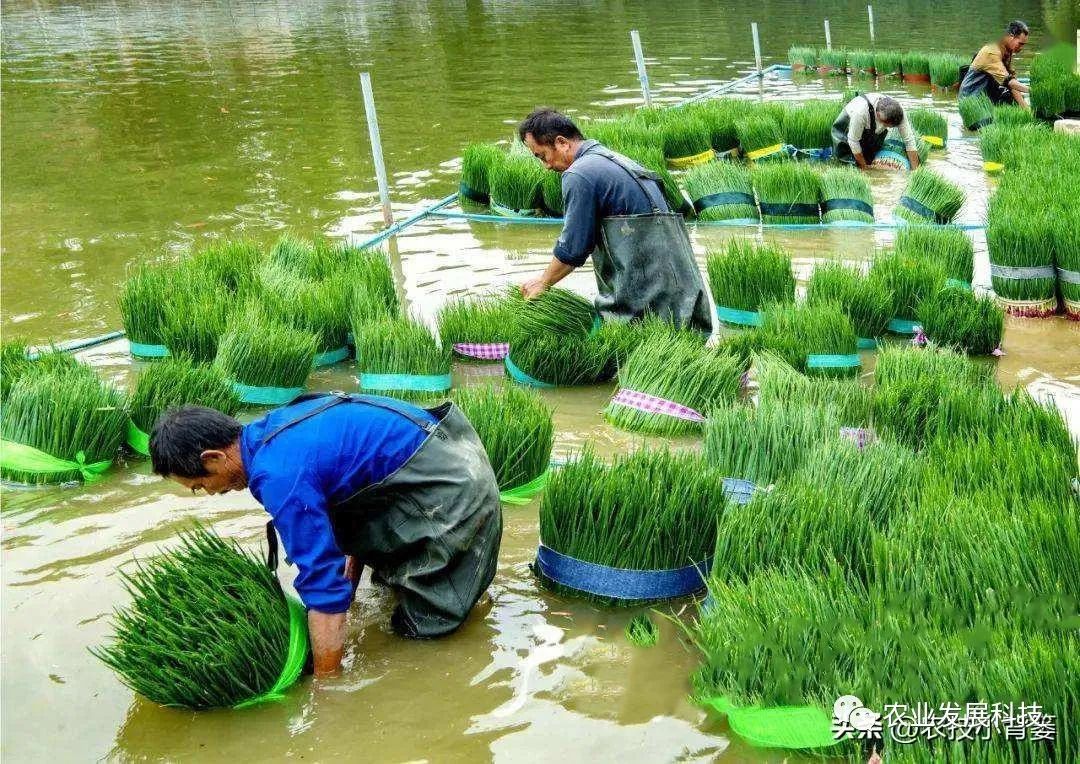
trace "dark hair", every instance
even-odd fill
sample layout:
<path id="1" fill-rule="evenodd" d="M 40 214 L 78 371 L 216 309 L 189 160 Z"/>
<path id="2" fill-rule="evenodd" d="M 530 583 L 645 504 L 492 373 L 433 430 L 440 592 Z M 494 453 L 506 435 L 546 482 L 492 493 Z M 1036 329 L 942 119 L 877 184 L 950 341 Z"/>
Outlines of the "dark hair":
<path id="1" fill-rule="evenodd" d="M 549 107 L 542 107 L 535 110 L 518 125 L 518 137 L 523 143 L 527 133 L 532 134 L 534 141 L 542 145 L 553 145 L 556 137 L 560 136 L 570 139 L 582 139 L 583 135 L 573 121 L 566 116 Z"/>
<path id="2" fill-rule="evenodd" d="M 891 97 L 883 96 L 877 102 L 876 110 L 883 120 L 891 126 L 897 126 L 902 122 L 904 115 L 903 109 L 900 103 Z"/>
<path id="3" fill-rule="evenodd" d="M 150 439 L 149 448 L 153 469 L 156 474 L 166 477 L 171 475 L 186 478 L 202 477 L 207 475 L 201 459 L 202 451 L 226 449 L 239 439 L 242 427 L 236 419 L 211 408 L 191 405 L 186 405 L 165 411 L 155 422 Z"/>
<path id="4" fill-rule="evenodd" d="M 1006 29 L 1006 35 L 1016 37 L 1029 34 L 1029 27 L 1024 21 L 1016 19 L 1009 22 Z"/>

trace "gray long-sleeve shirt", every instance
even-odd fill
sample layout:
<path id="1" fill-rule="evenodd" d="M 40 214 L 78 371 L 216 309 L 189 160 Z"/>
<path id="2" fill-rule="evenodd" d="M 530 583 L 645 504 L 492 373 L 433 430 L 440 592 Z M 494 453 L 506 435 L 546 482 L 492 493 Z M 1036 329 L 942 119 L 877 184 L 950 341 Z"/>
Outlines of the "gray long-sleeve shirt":
<path id="1" fill-rule="evenodd" d="M 641 181 L 649 196 L 643 195 L 641 187 L 628 172 L 611 160 L 588 150 L 600 144 L 594 140 L 585 140 L 579 148 L 570 167 L 562 173 L 561 184 L 564 203 L 564 227 L 554 247 L 554 256 L 562 263 L 574 267 L 583 265 L 597 245 L 601 218 L 609 216 L 650 213 L 654 206 L 664 212 L 670 211 L 659 184 L 648 180 Z M 636 165 L 633 160 L 625 159 L 630 165 Z"/>
<path id="2" fill-rule="evenodd" d="M 851 153 L 863 153 L 860 140 L 864 131 L 869 128 L 869 115 L 866 102 L 861 96 L 851 100 L 844 108 L 849 118 L 849 123 L 847 139 Z M 906 110 L 898 128 L 900 136 L 904 143 L 906 150 L 915 152 L 918 146 Z M 882 93 L 867 93 L 866 97 L 876 111 Z M 877 121 L 876 125 L 876 131 L 879 135 L 887 132 L 888 128 Z"/>

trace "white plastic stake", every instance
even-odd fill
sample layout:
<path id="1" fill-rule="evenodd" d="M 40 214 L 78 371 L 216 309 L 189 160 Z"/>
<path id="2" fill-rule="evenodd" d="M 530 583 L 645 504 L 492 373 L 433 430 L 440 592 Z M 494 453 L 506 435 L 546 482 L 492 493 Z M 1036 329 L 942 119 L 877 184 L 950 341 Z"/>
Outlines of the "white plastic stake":
<path id="1" fill-rule="evenodd" d="M 824 24 L 825 36 L 826 42 L 826 46 L 827 50 L 831 50 L 831 36 L 830 23 L 828 19 L 824 19 Z"/>
<path id="2" fill-rule="evenodd" d="M 756 69 L 760 77 L 762 74 L 762 62 L 758 26 L 756 22 L 752 22 L 751 27 L 755 57 Z"/>
<path id="3" fill-rule="evenodd" d="M 872 46 L 875 42 L 875 37 L 874 18 L 872 5 L 867 5 L 868 16 L 869 20 L 869 27 L 870 39 Z"/>
<path id="4" fill-rule="evenodd" d="M 630 33 L 633 46 L 639 80 L 645 105 L 649 109 L 652 105 L 651 96 L 643 52 L 639 32 L 632 29 Z"/>
<path id="5" fill-rule="evenodd" d="M 369 72 L 361 72 L 360 78 L 370 142 L 379 190 L 384 221 L 387 226 L 393 225 L 393 217 L 389 193 L 387 177 L 382 150 L 380 134 L 377 119 L 370 76 Z"/>

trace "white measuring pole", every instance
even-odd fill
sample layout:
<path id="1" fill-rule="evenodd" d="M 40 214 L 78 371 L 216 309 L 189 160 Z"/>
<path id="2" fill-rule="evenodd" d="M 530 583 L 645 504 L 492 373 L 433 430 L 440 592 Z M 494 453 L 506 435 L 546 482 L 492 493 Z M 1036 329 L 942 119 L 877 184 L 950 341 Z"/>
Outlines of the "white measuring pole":
<path id="1" fill-rule="evenodd" d="M 643 52 L 639 32 L 636 30 L 631 30 L 630 34 L 634 51 L 638 75 L 645 105 L 649 109 L 652 105 L 651 96 Z"/>
<path id="2" fill-rule="evenodd" d="M 869 27 L 870 39 L 872 46 L 875 42 L 875 35 L 874 18 L 872 5 L 867 5 L 868 16 L 869 22 Z"/>
<path id="3" fill-rule="evenodd" d="M 825 33 L 826 45 L 827 50 L 831 50 L 831 36 L 830 23 L 828 19 L 824 19 L 824 29 Z"/>
<path id="4" fill-rule="evenodd" d="M 755 57 L 756 71 L 760 77 L 762 74 L 762 60 L 759 36 L 758 26 L 756 22 L 752 22 L 751 27 Z"/>
<path id="5" fill-rule="evenodd" d="M 389 193 L 387 177 L 382 150 L 380 134 L 377 119 L 370 76 L 369 72 L 361 72 L 360 79 L 370 142 L 380 196 L 384 222 L 388 226 L 393 225 L 393 217 Z"/>

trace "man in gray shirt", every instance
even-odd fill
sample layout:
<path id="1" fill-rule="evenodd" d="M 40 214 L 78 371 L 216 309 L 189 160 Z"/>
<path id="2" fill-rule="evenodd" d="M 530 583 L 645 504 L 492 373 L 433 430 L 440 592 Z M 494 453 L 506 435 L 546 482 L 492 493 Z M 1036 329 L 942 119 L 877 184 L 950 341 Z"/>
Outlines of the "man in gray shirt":
<path id="1" fill-rule="evenodd" d="M 563 173 L 561 183 L 564 205 L 564 227 L 554 247 L 553 258 L 542 275 L 524 282 L 520 289 L 526 298 L 537 297 L 593 255 L 598 288 L 597 308 L 602 317 L 632 319 L 650 313 L 670 319 L 676 324 L 711 333 L 712 322 L 704 289 L 681 217 L 670 211 L 659 182 L 659 177 L 626 157 L 606 149 L 594 140 L 586 140 L 575 124 L 559 112 L 547 108 L 535 110 L 518 127 L 519 138 L 548 169 Z M 605 223 L 618 219 L 617 229 L 605 229 Z"/>
<path id="2" fill-rule="evenodd" d="M 913 171 L 919 166 L 919 161 L 915 134 L 901 105 L 896 100 L 882 94 L 872 92 L 856 96 L 843 109 L 833 125 L 832 132 L 835 157 L 841 161 L 853 162 L 861 169 L 867 169 L 883 145 L 888 129 L 897 127 Z"/>

